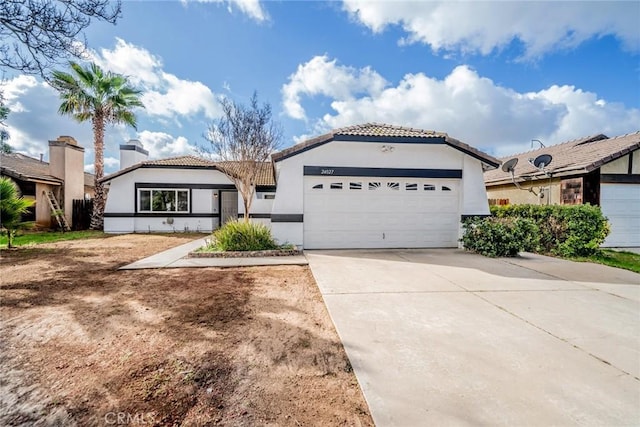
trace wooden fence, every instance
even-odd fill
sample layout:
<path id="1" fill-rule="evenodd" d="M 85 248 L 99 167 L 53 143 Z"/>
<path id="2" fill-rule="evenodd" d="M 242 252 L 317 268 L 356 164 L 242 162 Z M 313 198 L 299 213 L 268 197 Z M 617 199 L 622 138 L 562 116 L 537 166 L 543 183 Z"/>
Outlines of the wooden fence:
<path id="1" fill-rule="evenodd" d="M 93 199 L 74 199 L 73 202 L 72 225 L 72 230 L 78 231 L 79 230 L 88 230 L 90 226 L 91 217 L 93 209 Z"/>

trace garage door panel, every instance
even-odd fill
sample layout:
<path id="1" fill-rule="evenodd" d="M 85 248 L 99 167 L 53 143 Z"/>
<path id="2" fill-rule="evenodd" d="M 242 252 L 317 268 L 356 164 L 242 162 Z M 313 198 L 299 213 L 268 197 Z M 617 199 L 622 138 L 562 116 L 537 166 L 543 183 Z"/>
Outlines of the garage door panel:
<path id="1" fill-rule="evenodd" d="M 304 245 L 308 248 L 361 248 L 448 247 L 457 246 L 459 219 L 459 180 L 376 178 L 305 177 L 304 212 Z M 443 191 L 443 187 L 448 187 L 452 191 Z M 331 189 L 332 184 L 342 189 Z"/>
<path id="2" fill-rule="evenodd" d="M 636 184 L 602 184 L 600 202 L 603 214 L 608 218 L 611 228 L 611 232 L 605 241 L 604 246 L 615 247 L 635 247 L 640 246 L 640 185 Z"/>

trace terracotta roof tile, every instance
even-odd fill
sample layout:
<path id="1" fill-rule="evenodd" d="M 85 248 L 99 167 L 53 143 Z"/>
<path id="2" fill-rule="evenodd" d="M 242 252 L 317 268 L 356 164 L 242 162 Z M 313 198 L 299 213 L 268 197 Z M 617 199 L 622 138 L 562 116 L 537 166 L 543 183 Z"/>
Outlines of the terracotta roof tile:
<path id="1" fill-rule="evenodd" d="M 259 169 L 258 174 L 256 178 L 256 185 L 261 186 L 274 186 L 275 184 L 274 176 L 273 171 L 273 167 L 271 162 L 264 162 L 259 165 Z M 229 162 L 216 162 L 216 166 L 222 171 L 228 175 L 235 176 L 237 170 L 239 166 L 237 162 L 227 161 Z"/>
<path id="2" fill-rule="evenodd" d="M 182 156 L 153 160 L 148 160 L 141 163 L 145 165 L 164 166 L 175 166 L 198 167 L 206 167 L 215 166 L 215 162 L 202 157 L 199 157 L 191 155 Z"/>
<path id="3" fill-rule="evenodd" d="M 397 138 L 400 140 L 404 138 L 418 139 L 440 138 L 448 145 L 479 159 L 489 165 L 495 167 L 499 166 L 499 161 L 493 157 L 453 138 L 449 137 L 446 133 L 420 129 L 377 123 L 367 123 L 364 124 L 341 128 L 333 130 L 328 133 L 308 140 L 290 147 L 272 155 L 272 160 L 276 162 L 323 144 L 340 138 L 340 136 L 363 137 L 380 137 Z"/>
<path id="4" fill-rule="evenodd" d="M 201 157 L 190 155 L 161 159 L 144 161 L 126 168 L 104 177 L 101 181 L 105 182 L 139 168 L 169 168 L 173 167 L 182 168 L 188 168 L 217 169 L 226 174 L 233 175 L 236 168 L 234 162 L 217 162 Z M 275 184 L 271 162 L 265 162 L 260 169 L 257 181 L 257 185 L 271 186 Z"/>
<path id="5" fill-rule="evenodd" d="M 378 123 L 365 123 L 367 124 L 356 125 L 337 129 L 331 132 L 335 135 L 346 135 L 369 136 L 402 137 L 421 138 L 446 137 L 448 134 L 433 131 Z"/>
<path id="6" fill-rule="evenodd" d="M 542 154 L 548 154 L 552 156 L 552 162 L 546 170 L 556 176 L 565 176 L 591 172 L 604 164 L 619 158 L 628 153 L 640 149 L 640 131 L 633 133 L 611 138 L 601 134 L 569 141 L 559 144 L 505 157 L 499 160 L 504 161 L 513 158 L 519 158 L 515 171 L 515 177 L 524 180 L 543 175 L 543 173 L 529 163 L 529 159 L 533 159 Z M 500 185 L 511 181 L 510 174 L 499 169 L 485 172 L 484 177 L 486 185 Z"/>

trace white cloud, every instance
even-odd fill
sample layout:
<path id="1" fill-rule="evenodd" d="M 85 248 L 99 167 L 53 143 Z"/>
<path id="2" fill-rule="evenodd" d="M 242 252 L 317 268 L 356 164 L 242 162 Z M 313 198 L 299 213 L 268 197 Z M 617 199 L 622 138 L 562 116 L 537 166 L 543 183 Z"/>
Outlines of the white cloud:
<path id="1" fill-rule="evenodd" d="M 291 118 L 306 119 L 306 113 L 301 104 L 301 93 L 308 96 L 321 95 L 341 99 L 352 99 L 355 95 L 363 93 L 379 93 L 388 84 L 379 74 L 368 67 L 358 70 L 352 67 L 338 65 L 336 60 L 330 60 L 327 55 L 315 57 L 305 64 L 299 65 L 297 71 L 289 77 L 289 82 L 282 87 L 284 110 Z"/>
<path id="2" fill-rule="evenodd" d="M 5 81 L 0 87 L 4 94 L 6 102 L 10 112 L 6 121 L 8 131 L 10 135 L 9 144 L 17 151 L 39 158 L 40 154 L 48 158 L 48 141 L 56 138 L 61 135 L 72 135 L 82 146 L 87 147 L 91 145 L 93 140 L 90 123 L 80 124 L 68 116 L 60 116 L 57 111 L 60 102 L 56 91 L 46 84 L 38 80 L 34 77 L 21 75 Z"/>
<path id="3" fill-rule="evenodd" d="M 535 58 L 553 50 L 572 48 L 591 38 L 612 35 L 618 38 L 628 50 L 640 50 L 640 34 L 638 30 L 638 17 L 640 13 L 640 5 L 634 1 L 615 1 L 607 2 L 585 1 L 565 1 L 561 2 L 539 1 L 526 2 L 508 1 L 493 2 L 477 1 L 456 2 L 452 1 L 443 2 L 344 0 L 343 7 L 353 18 L 377 33 L 384 31 L 387 26 L 400 25 L 407 34 L 400 43 L 425 43 L 435 51 L 489 54 L 504 47 L 514 40 L 520 41 L 524 48 L 524 58 Z"/>
<path id="4" fill-rule="evenodd" d="M 117 170 L 120 162 L 118 158 L 112 157 L 105 157 L 104 159 L 104 163 L 105 169 L 110 171 Z M 84 171 L 90 173 L 94 173 L 94 165 L 93 163 L 91 164 L 86 164 L 84 167 Z"/>
<path id="5" fill-rule="evenodd" d="M 172 74 L 162 73 L 162 79 L 166 84 L 163 90 L 157 91 L 155 90 L 147 91 L 142 95 L 141 99 L 145 106 L 146 112 L 151 115 L 155 115 L 172 118 L 179 116 L 192 116 L 202 113 L 208 118 L 211 119 L 219 115 L 220 111 L 216 97 L 210 89 L 201 82 L 184 80 L 178 78 Z"/>
<path id="6" fill-rule="evenodd" d="M 174 137 L 172 135 L 162 132 L 156 132 L 145 130 L 138 133 L 137 137 L 142 143 L 145 149 L 149 151 L 149 156 L 151 159 L 191 154 L 195 154 L 196 147 L 188 142 L 187 138 L 182 136 Z"/>
<path id="7" fill-rule="evenodd" d="M 243 13 L 258 22 L 268 21 L 269 17 L 259 0 L 187 0 L 181 0 L 185 5 L 191 2 L 208 3 L 215 3 L 226 4 L 230 13 L 233 13 L 233 7 L 238 8 Z"/>
<path id="8" fill-rule="evenodd" d="M 133 84 L 143 90 L 141 98 L 146 108 L 139 113 L 154 116 L 159 116 L 172 119 L 180 124 L 180 118 L 190 118 L 202 114 L 209 119 L 217 117 L 221 112 L 215 94 L 202 82 L 182 79 L 173 74 L 163 71 L 163 65 L 161 59 L 143 48 L 117 38 L 114 49 L 101 49 L 99 53 L 91 53 L 92 59 L 104 68 L 130 77 Z"/>
<path id="9" fill-rule="evenodd" d="M 103 49 L 98 52 L 89 52 L 91 58 L 105 68 L 130 76 L 133 82 L 143 90 L 142 99 L 148 108 L 137 111 L 139 124 L 148 130 L 153 125 L 156 131 L 180 126 L 185 119 L 196 123 L 204 129 L 208 120 L 217 116 L 219 108 L 216 96 L 201 82 L 186 80 L 164 71 L 161 59 L 142 48 L 117 38 L 114 49 Z M 48 157 L 48 141 L 62 135 L 72 135 L 85 149 L 85 164 L 93 164 L 93 135 L 90 122 L 78 123 L 70 116 L 61 116 L 57 112 L 60 101 L 57 92 L 45 83 L 32 76 L 17 76 L 2 83 L 0 88 L 11 111 L 7 120 L 7 129 L 10 134 L 9 144 L 17 151 L 37 157 L 42 153 Z M 167 133 L 143 131 L 143 140 L 155 157 L 182 154 L 192 151 L 194 147 L 183 137 L 173 137 Z M 105 165 L 107 170 L 118 168 L 112 160 L 117 157 L 118 145 L 130 138 L 130 129 L 123 125 L 108 126 L 105 138 Z"/>
<path id="10" fill-rule="evenodd" d="M 442 131 L 469 144 L 500 154 L 505 154 L 525 148 L 531 139 L 539 139 L 549 144 L 602 132 L 611 136 L 637 130 L 640 117 L 640 109 L 627 109 L 620 104 L 606 102 L 593 93 L 583 91 L 572 86 L 553 86 L 537 92 L 521 93 L 498 85 L 467 66 L 458 66 L 442 80 L 432 78 L 422 73 L 405 75 L 397 85 L 368 91 L 356 97 L 350 92 L 332 94 L 331 111 L 315 122 L 311 130 L 316 134 L 330 129 L 366 122 L 380 122 Z M 319 80 L 315 74 L 309 86 L 298 73 L 292 75 L 297 90 L 283 91 L 284 102 L 290 99 L 300 100 L 303 96 L 316 94 L 315 88 L 332 84 L 334 72 L 342 80 L 350 80 L 344 75 L 347 71 L 355 81 L 362 71 L 335 65 L 335 61 L 330 61 Z M 287 110 L 290 117 L 299 118 L 294 110 Z M 306 64 L 317 62 L 318 56 Z M 305 69 L 305 63 L 297 69 Z M 368 73 L 376 73 L 368 68 Z"/>
<path id="11" fill-rule="evenodd" d="M 114 49 L 100 49 L 99 53 L 93 52 L 89 52 L 90 58 L 102 67 L 116 73 L 122 74 L 128 76 L 132 83 L 148 88 L 158 87 L 162 85 L 160 76 L 163 63 L 160 58 L 152 54 L 145 49 L 126 42 L 122 39 L 116 37 L 116 44 Z"/>

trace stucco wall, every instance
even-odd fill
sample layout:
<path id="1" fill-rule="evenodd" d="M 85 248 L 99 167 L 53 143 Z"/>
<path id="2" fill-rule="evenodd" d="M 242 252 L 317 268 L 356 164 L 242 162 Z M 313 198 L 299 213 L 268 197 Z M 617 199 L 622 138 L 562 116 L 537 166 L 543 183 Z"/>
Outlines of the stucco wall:
<path id="1" fill-rule="evenodd" d="M 53 191 L 56 196 L 59 192 L 61 186 L 54 186 L 42 183 L 36 183 L 36 192 L 35 196 L 36 202 L 36 207 L 35 211 L 36 215 L 36 226 L 47 228 L 52 226 L 51 219 L 51 211 L 45 192 Z"/>
<path id="2" fill-rule="evenodd" d="M 462 187 L 461 214 L 488 214 L 488 205 L 480 161 L 476 160 L 453 148 L 443 144 L 431 144 L 379 143 L 334 141 L 275 163 L 278 185 L 276 198 L 273 204 L 272 215 L 295 214 L 302 215 L 304 210 L 303 169 L 305 165 L 313 166 L 360 167 L 426 169 L 459 169 L 463 170 Z M 273 235 L 279 240 L 302 246 L 303 240 L 303 223 L 287 222 L 272 222 Z M 382 152 L 382 145 L 393 147 L 392 151 Z"/>
<path id="3" fill-rule="evenodd" d="M 208 185 L 233 185 L 232 181 L 224 174 L 216 170 L 210 169 L 140 168 L 115 178 L 110 181 L 105 213 L 105 231 L 109 233 L 142 232 L 181 232 L 186 230 L 193 231 L 209 232 L 217 228 L 220 222 L 220 217 L 189 216 L 166 213 L 131 217 L 136 211 L 136 184 L 156 184 L 155 188 L 173 188 L 174 184 L 195 185 L 201 184 Z M 191 188 L 191 214 L 219 214 L 219 190 L 214 188 Z M 251 214 L 270 214 L 273 200 L 253 198 Z M 238 197 L 238 213 L 244 213 L 242 198 Z M 262 219 L 256 218 L 255 221 L 270 224 L 269 219 Z"/>
<path id="4" fill-rule="evenodd" d="M 510 204 L 560 204 L 561 187 L 559 178 L 553 178 L 551 181 L 551 198 L 549 201 L 547 195 L 549 184 L 549 180 L 542 180 L 519 184 L 522 188 L 527 190 L 531 188 L 539 195 L 541 186 L 545 197 L 541 198 L 528 191 L 520 190 L 513 184 L 508 184 L 497 186 L 491 186 L 487 188 L 487 197 L 490 199 L 508 199 Z"/>
<path id="5" fill-rule="evenodd" d="M 625 156 L 603 165 L 601 168 L 601 174 L 628 174 L 629 156 Z"/>
<path id="6" fill-rule="evenodd" d="M 57 140 L 53 141 L 49 141 L 50 170 L 50 174 L 64 181 L 63 189 L 58 199 L 64 210 L 66 219 L 70 225 L 72 223 L 73 203 L 73 199 L 84 199 L 85 192 L 84 179 L 84 148 L 78 146 L 76 141 L 70 137 L 61 137 Z"/>

